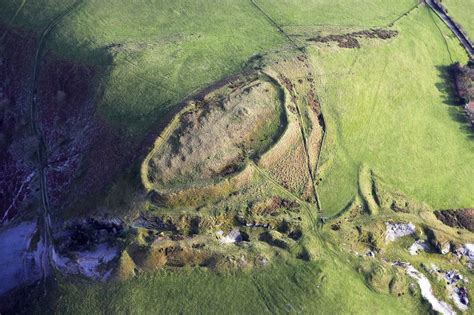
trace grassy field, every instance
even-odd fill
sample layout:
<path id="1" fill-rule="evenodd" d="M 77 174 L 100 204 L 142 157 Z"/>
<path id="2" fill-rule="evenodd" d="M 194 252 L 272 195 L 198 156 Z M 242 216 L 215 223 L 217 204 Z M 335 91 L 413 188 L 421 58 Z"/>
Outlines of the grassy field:
<path id="1" fill-rule="evenodd" d="M 359 169 L 364 165 L 391 186 L 405 194 L 436 208 L 473 207 L 472 193 L 474 170 L 468 162 L 474 160 L 474 144 L 471 134 L 463 120 L 461 108 L 454 106 L 447 81 L 445 68 L 455 61 L 465 62 L 467 57 L 449 30 L 426 7 L 421 7 L 397 23 L 395 29 L 399 30 L 399 36 L 389 42 L 371 42 L 356 50 L 328 47 L 311 49 L 312 60 L 316 69 L 317 93 L 321 98 L 328 128 L 327 142 L 323 152 L 321 171 L 322 182 L 319 189 L 324 211 L 328 214 L 334 214 L 340 210 L 357 194 Z"/>
<path id="2" fill-rule="evenodd" d="M 456 22 L 460 24 L 463 29 L 471 39 L 474 38 L 474 21 L 472 17 L 472 12 L 474 12 L 474 2 L 470 0 L 443 0 L 442 3 L 448 9 L 448 14 L 452 16 Z"/>
<path id="3" fill-rule="evenodd" d="M 361 39 L 361 49 L 347 49 L 325 44 L 306 48 L 314 68 L 315 91 L 322 104 L 327 134 L 318 176 L 318 190 L 324 215 L 335 215 L 353 199 L 362 199 L 374 207 L 372 186 L 366 184 L 374 176 L 389 187 L 434 208 L 472 207 L 474 145 L 473 136 L 467 128 L 459 107 L 455 107 L 446 75 L 446 67 L 456 61 L 466 62 L 467 57 L 455 38 L 439 19 L 423 6 L 411 11 L 418 1 L 349 0 L 342 4 L 326 0 L 282 1 L 256 0 L 257 6 L 251 1 L 222 0 L 196 1 L 119 1 L 89 0 L 83 2 L 59 24 L 47 41 L 47 48 L 63 58 L 95 66 L 98 71 L 97 85 L 103 90 L 98 100 L 98 112 L 124 136 L 140 138 L 176 106 L 179 101 L 194 91 L 245 68 L 248 59 L 256 54 L 290 46 L 288 40 L 260 10 L 259 5 L 279 25 L 296 33 L 301 29 L 345 32 L 390 24 L 409 11 L 393 28 L 399 31 L 398 36 L 389 40 Z M 76 277 L 59 278 L 48 291 L 47 298 L 42 297 L 27 312 L 87 314 L 94 313 L 229 313 L 408 314 L 429 312 L 418 294 L 399 296 L 376 292 L 355 268 L 354 259 L 366 259 L 339 251 L 340 244 L 307 221 L 312 230 L 303 237 L 314 259 L 306 263 L 300 259 L 275 256 L 267 269 L 222 274 L 199 268 L 142 273 L 124 282 L 93 283 Z M 44 0 L 39 2 L 15 1 L 0 4 L 0 19 L 13 26 L 38 32 L 72 2 Z M 210 200 L 221 211 L 228 211 L 228 200 L 247 210 L 247 204 L 235 196 L 222 202 Z M 283 190 L 269 175 L 252 164 L 262 181 Z M 263 184 L 251 194 L 270 194 Z M 287 172 L 294 177 L 295 167 Z"/>
<path id="4" fill-rule="evenodd" d="M 227 0 L 219 3 L 185 1 L 171 4 L 161 1 L 143 1 L 139 4 L 120 3 L 105 1 L 85 1 L 61 23 L 48 42 L 51 48 L 64 57 L 98 65 L 108 75 L 99 79 L 104 85 L 104 93 L 99 102 L 99 111 L 120 129 L 126 130 L 126 134 L 137 135 L 142 134 L 187 94 L 231 73 L 238 72 L 251 55 L 285 44 L 285 40 L 251 3 Z M 326 109 L 336 113 L 350 99 L 352 113 L 367 109 L 357 104 L 375 98 L 410 107 L 421 98 L 424 106 L 419 106 L 418 119 L 424 120 L 424 125 L 412 123 L 413 128 L 431 130 L 428 143 L 405 123 L 398 128 L 407 136 L 411 135 L 426 146 L 435 141 L 440 148 L 444 144 L 433 138 L 440 136 L 451 146 L 465 147 L 459 151 L 441 150 L 453 159 L 457 156 L 469 156 L 470 143 L 462 133 L 458 132 L 459 125 L 448 117 L 453 108 L 438 105 L 432 114 L 440 120 L 434 126 L 426 120 L 423 112 L 433 104 L 442 105 L 444 96 L 434 88 L 434 84 L 442 84 L 438 71 L 432 66 L 442 66 L 450 63 L 443 38 L 429 16 L 422 18 L 428 28 L 424 30 L 417 20 L 417 32 L 409 30 L 392 44 L 381 47 L 368 47 L 355 51 L 339 51 L 333 55 L 331 50 L 316 52 L 315 64 L 321 75 L 330 75 L 320 93 L 333 94 Z M 406 0 L 388 5 L 382 1 L 368 1 L 338 5 L 328 1 L 314 0 L 295 5 L 288 1 L 269 2 L 264 0 L 258 2 L 280 25 L 316 25 L 365 26 L 386 25 L 414 6 L 416 1 Z M 1 18 L 17 27 L 39 30 L 57 13 L 66 7 L 68 3 L 48 0 L 37 2 L 12 1 L 1 5 Z M 344 132 L 351 138 L 347 140 L 357 145 L 365 137 L 380 145 L 381 134 L 375 135 L 354 134 L 345 125 L 337 128 L 333 135 Z M 451 176 L 456 168 L 461 174 L 467 158 L 452 160 L 453 164 L 447 163 L 435 153 L 431 152 L 420 164 L 432 158 L 444 165 L 452 165 L 444 174 Z M 347 182 L 355 183 L 359 157 L 349 157 L 357 162 L 341 161 L 337 163 L 355 164 L 343 178 L 351 178 L 341 187 L 347 187 Z M 448 179 L 438 179 L 436 191 L 439 206 L 448 205 L 449 192 L 438 194 Z M 408 75 L 430 90 L 427 95 L 403 78 L 404 86 L 397 86 L 397 80 Z M 383 79 L 376 95 L 373 87 L 382 75 L 363 67 L 368 63 L 382 70 L 387 60 Z M 341 65 L 349 66 L 354 60 L 354 74 L 340 76 L 335 69 Z M 429 43 L 418 42 L 416 49 L 408 47 L 416 37 L 423 38 L 415 33 L 422 33 L 434 40 Z M 349 199 L 351 194 L 346 192 L 336 207 L 332 201 L 327 202 L 328 212 L 333 212 Z M 390 93 L 406 86 L 417 92 L 406 96 L 396 95 L 396 101 Z M 403 115 L 403 108 L 390 106 L 390 116 L 380 115 L 397 123 L 396 110 Z M 367 122 L 367 116 L 348 114 L 344 117 L 358 124 Z M 462 54 L 451 37 L 449 41 L 454 59 Z M 399 66 L 420 70 L 406 74 L 392 69 Z M 439 49 L 445 56 L 425 56 L 433 48 Z M 337 195 L 328 178 L 322 186 L 322 190 L 331 190 Z M 458 204 L 467 205 L 461 188 Z M 404 190 L 409 193 L 415 189 L 415 183 L 410 179 L 412 187 Z M 341 139 L 340 152 L 347 150 L 344 144 L 345 139 Z M 403 150 L 395 150 L 388 161 L 396 159 L 396 154 Z M 398 48 L 404 48 L 406 53 L 391 53 Z M 337 86 L 340 95 L 335 95 L 336 85 L 340 82 L 347 86 Z M 352 85 L 361 82 L 371 89 Z M 438 23 L 445 35 L 450 35 L 442 25 Z M 418 58 L 407 58 L 413 51 Z M 357 90 L 357 98 L 353 100 L 353 90 Z M 436 168 L 431 163 L 424 168 Z M 403 180 L 391 181 L 397 185 Z M 457 181 L 458 186 L 469 187 Z M 392 138 L 399 137 L 390 131 Z M 446 131 L 447 124 L 452 127 Z"/>
<path id="5" fill-rule="evenodd" d="M 104 92 L 99 101 L 99 112 L 126 135 L 142 135 L 160 117 L 164 116 L 178 102 L 190 93 L 232 73 L 239 72 L 252 55 L 287 45 L 285 39 L 250 1 L 182 1 L 170 3 L 165 1 L 142 1 L 137 2 L 85 0 L 77 9 L 60 24 L 47 41 L 48 47 L 63 57 L 95 65 L 103 71 L 97 85 L 103 86 Z M 337 5 L 330 1 L 306 1 L 306 5 L 290 6 L 287 0 L 263 4 L 282 24 L 295 23 L 339 24 L 340 17 L 349 14 L 350 18 L 345 18 L 343 24 L 374 25 L 388 23 L 413 5 L 414 0 L 404 0 L 388 6 L 382 1 Z M 56 15 L 73 2 L 47 0 L 24 3 L 20 0 L 1 3 L 0 8 L 0 18 L 14 26 L 39 31 Z M 280 17 L 281 11 L 289 15 Z"/>
<path id="6" fill-rule="evenodd" d="M 360 1 L 356 0 L 340 1 L 337 2 L 324 0 L 307 0 L 303 1 L 285 0 L 276 1 L 270 0 L 256 0 L 255 2 L 259 5 L 275 19 L 279 25 L 284 27 L 295 26 L 334 26 L 357 27 L 371 27 L 384 26 L 390 23 L 409 10 L 419 2 L 415 0 L 402 0 L 394 2 L 388 2 L 384 0 L 366 0 Z"/>
<path id="7" fill-rule="evenodd" d="M 414 299 L 376 293 L 365 286 L 359 275 L 339 260 L 328 259 L 316 263 L 283 265 L 252 273 L 244 273 L 220 275 L 203 271 L 160 272 L 153 274 L 143 274 L 125 283 L 93 284 L 78 281 L 59 284 L 51 293 L 55 297 L 49 305 L 58 313 L 75 314 L 96 314 L 100 313 L 137 314 L 166 313 L 195 314 L 195 312 L 240 314 L 245 313 L 303 313 L 336 314 L 349 313 L 402 314 L 419 313 L 423 306 Z M 46 311 L 38 308 L 34 311 Z"/>
<path id="8" fill-rule="evenodd" d="M 3 23 L 7 23 L 12 26 L 19 27 L 34 31 L 38 33 L 44 29 L 54 18 L 69 6 L 74 3 L 74 0 L 56 0 L 38 1 L 16 0 L 4 1 L 0 4 L 0 19 Z"/>
<path id="9" fill-rule="evenodd" d="M 57 28 L 48 41 L 49 48 L 63 57 L 94 65 L 103 70 L 104 75 L 99 79 L 105 91 L 99 102 L 99 111 L 114 125 L 129 135 L 143 135 L 160 116 L 164 116 L 173 106 L 190 93 L 230 74 L 240 71 L 252 55 L 285 44 L 284 40 L 249 2 L 227 1 L 183 1 L 170 3 L 165 1 L 141 1 L 132 3 L 128 1 L 85 1 L 67 18 Z M 45 23 L 32 23 L 32 17 L 38 9 L 36 4 L 24 6 L 14 21 L 13 26 L 36 28 Z M 14 14 L 14 6 L 9 4 L 2 13 L 9 16 Z M 50 6 L 56 5 L 50 1 L 40 1 Z M 54 15 L 63 5 L 47 14 Z"/>

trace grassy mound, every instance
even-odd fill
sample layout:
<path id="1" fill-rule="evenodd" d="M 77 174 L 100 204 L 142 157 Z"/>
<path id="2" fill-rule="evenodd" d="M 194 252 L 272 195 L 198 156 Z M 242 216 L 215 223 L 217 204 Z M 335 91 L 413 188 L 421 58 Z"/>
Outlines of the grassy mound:
<path id="1" fill-rule="evenodd" d="M 248 83 L 242 83 L 226 87 L 226 92 L 219 90 L 205 97 L 203 102 L 194 105 L 195 109 L 189 111 L 181 116 L 179 123 L 162 145 L 154 150 L 148 160 L 148 178 L 156 189 L 165 188 L 171 188 L 182 185 L 191 185 L 195 182 L 204 182 L 234 173 L 240 168 L 247 158 L 254 158 L 266 150 L 278 137 L 280 132 L 285 126 L 285 120 L 281 100 L 283 96 L 279 87 L 267 81 L 259 79 Z"/>

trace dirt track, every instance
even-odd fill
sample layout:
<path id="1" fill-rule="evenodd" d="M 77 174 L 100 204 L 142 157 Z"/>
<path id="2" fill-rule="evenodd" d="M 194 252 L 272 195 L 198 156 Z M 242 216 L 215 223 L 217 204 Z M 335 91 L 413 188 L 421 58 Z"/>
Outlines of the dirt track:
<path id="1" fill-rule="evenodd" d="M 47 153 L 42 132 L 38 124 L 37 93 L 37 85 L 39 74 L 38 75 L 42 57 L 42 49 L 46 38 L 55 27 L 76 7 L 81 3 L 81 0 L 77 1 L 54 19 L 49 24 L 42 33 L 38 42 L 38 46 L 35 55 L 32 74 L 32 80 L 28 97 L 30 108 L 30 125 L 32 132 L 38 140 L 38 148 L 36 153 L 39 178 L 40 182 L 41 205 L 42 211 L 37 222 L 39 222 L 38 229 L 41 229 L 41 242 L 43 246 L 43 251 L 41 254 L 41 267 L 43 279 L 45 279 L 49 271 L 51 264 L 51 258 L 53 250 L 52 243 L 51 230 L 50 207 L 49 202 L 47 181 L 45 171 L 45 164 Z"/>

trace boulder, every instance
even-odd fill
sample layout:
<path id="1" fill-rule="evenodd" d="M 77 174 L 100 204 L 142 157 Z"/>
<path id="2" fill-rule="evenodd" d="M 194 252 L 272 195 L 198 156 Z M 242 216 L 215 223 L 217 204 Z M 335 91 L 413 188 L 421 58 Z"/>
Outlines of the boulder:
<path id="1" fill-rule="evenodd" d="M 444 255 L 450 252 L 451 248 L 451 243 L 448 237 L 445 233 L 429 228 L 427 228 L 425 232 L 428 237 L 428 240 L 430 244 L 434 247 L 436 251 Z"/>

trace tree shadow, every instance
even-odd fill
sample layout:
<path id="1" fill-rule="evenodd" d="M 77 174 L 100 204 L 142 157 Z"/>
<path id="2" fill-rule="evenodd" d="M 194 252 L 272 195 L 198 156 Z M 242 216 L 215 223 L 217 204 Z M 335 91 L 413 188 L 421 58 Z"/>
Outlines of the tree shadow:
<path id="1" fill-rule="evenodd" d="M 443 101 L 446 105 L 455 106 L 461 106 L 464 104 L 463 100 L 459 95 L 456 84 L 455 77 L 455 69 L 454 64 L 447 66 L 435 66 L 438 71 L 438 75 L 441 81 L 435 84 L 436 88 L 443 94 Z"/>
<path id="2" fill-rule="evenodd" d="M 459 129 L 469 140 L 474 140 L 474 129 L 469 121 L 464 109 L 465 100 L 460 97 L 456 84 L 455 75 L 455 64 L 447 66 L 435 66 L 438 71 L 438 75 L 441 80 L 435 84 L 436 88 L 442 93 L 443 99 L 443 103 L 449 106 L 448 112 L 451 118 L 460 125 Z"/>

